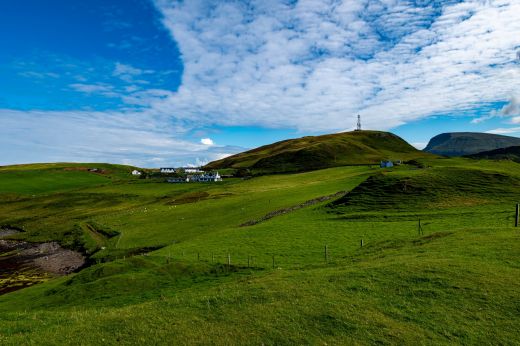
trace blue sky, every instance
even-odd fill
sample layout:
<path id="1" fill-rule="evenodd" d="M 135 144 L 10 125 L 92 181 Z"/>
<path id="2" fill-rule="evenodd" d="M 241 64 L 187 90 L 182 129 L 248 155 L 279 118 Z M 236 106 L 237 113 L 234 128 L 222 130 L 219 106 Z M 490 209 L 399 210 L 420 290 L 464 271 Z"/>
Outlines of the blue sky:
<path id="1" fill-rule="evenodd" d="M 249 148 L 288 138 L 350 130 L 355 126 L 357 113 L 362 114 L 364 128 L 393 131 L 420 148 L 437 133 L 453 131 L 482 131 L 520 136 L 520 2 L 504 0 L 468 1 L 318 0 L 292 1 L 276 0 L 225 1 L 201 0 L 91 0 L 87 1 L 39 0 L 0 1 L 0 164 L 57 161 L 115 162 L 150 167 L 204 163 Z"/>

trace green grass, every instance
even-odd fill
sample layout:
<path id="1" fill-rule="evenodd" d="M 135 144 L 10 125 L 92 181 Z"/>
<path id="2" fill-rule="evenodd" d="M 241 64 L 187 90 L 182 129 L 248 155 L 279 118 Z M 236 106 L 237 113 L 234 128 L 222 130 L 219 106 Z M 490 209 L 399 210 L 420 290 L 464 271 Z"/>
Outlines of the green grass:
<path id="1" fill-rule="evenodd" d="M 73 189 L 34 197 L 10 194 L 0 204 L 0 223 L 26 228 L 21 237 L 31 240 L 52 239 L 89 248 L 95 259 L 107 260 L 67 277 L 63 277 L 0 297 L 0 344 L 19 344 L 258 344 L 275 345 L 304 344 L 518 344 L 520 336 L 516 326 L 520 321 L 520 231 L 512 227 L 519 186 L 520 165 L 510 162 L 477 161 L 466 159 L 421 159 L 422 170 L 409 165 L 387 170 L 364 167 L 342 167 L 297 174 L 263 176 L 248 180 L 230 179 L 220 184 L 166 184 L 152 181 L 113 179 L 103 185 L 80 184 Z M 238 226 L 247 221 L 257 219 L 270 212 L 340 191 L 353 191 L 335 203 L 324 202 L 247 227 Z M 144 247 L 148 255 L 135 255 Z M 324 255 L 325 244 L 328 248 L 328 262 Z M 424 230 L 418 233 L 418 219 Z"/>
<path id="2" fill-rule="evenodd" d="M 0 193 L 22 194 L 23 195 L 29 194 L 36 195 L 69 190 L 81 187 L 98 185 L 106 183 L 113 179 L 129 179 L 132 167 L 118 165 L 100 164 L 76 164 L 61 163 L 57 164 L 34 164 L 28 165 L 6 166 L 0 167 Z M 104 170 L 104 174 L 99 174 L 87 171 L 90 168 L 96 168 Z"/>

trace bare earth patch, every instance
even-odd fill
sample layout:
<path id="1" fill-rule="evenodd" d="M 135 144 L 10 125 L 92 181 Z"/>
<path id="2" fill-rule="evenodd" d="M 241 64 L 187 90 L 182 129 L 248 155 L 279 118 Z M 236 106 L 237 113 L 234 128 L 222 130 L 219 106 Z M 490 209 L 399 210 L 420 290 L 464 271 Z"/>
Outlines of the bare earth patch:
<path id="1" fill-rule="evenodd" d="M 8 240 L 0 240 L 0 294 L 2 294 L 26 287 L 46 280 L 52 277 L 69 274 L 82 267 L 85 263 L 85 258 L 81 253 L 62 248 L 57 242 L 39 243 L 31 243 L 22 241 Z"/>

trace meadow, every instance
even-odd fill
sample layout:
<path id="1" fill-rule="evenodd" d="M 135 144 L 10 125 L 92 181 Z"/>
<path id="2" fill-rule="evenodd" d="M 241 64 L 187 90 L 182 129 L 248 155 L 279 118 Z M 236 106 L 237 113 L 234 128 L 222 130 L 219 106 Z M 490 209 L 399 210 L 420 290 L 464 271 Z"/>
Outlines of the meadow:
<path id="1" fill-rule="evenodd" d="M 520 165 L 509 161 L 423 158 L 411 164 L 384 170 L 368 166 L 345 166 L 295 174 L 266 175 L 244 180 L 232 177 L 219 184 L 167 184 L 158 180 L 135 179 L 128 174 L 131 168 L 106 166 L 104 175 L 93 174 L 83 169 L 70 170 L 66 164 L 57 167 L 44 165 L 0 168 L 0 225 L 16 226 L 26 231 L 12 237 L 34 241 L 59 240 L 62 244 L 88 252 L 94 264 L 82 271 L 0 297 L 0 344 L 270 344 L 519 344 L 520 336 L 516 326 L 520 321 L 520 230 L 514 227 L 515 206 L 520 194 Z M 240 226 L 274 211 L 342 191 L 349 194 L 302 208 L 250 226 Z"/>

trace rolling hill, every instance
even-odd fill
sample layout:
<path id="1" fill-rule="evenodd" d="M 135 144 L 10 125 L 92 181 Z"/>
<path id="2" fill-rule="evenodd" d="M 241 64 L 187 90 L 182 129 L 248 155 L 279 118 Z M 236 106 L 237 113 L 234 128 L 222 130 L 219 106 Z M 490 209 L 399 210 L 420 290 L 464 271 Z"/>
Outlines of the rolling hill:
<path id="1" fill-rule="evenodd" d="M 230 178 L 219 183 L 168 184 L 155 179 L 132 178 L 127 167 L 95 164 L 106 173 L 89 173 L 90 164 L 13 166 L 0 168 L 0 186 L 13 186 L 0 192 L 0 242 L 59 242 L 64 248 L 84 251 L 89 260 L 86 268 L 66 276 L 35 277 L 35 269 L 6 273 L 0 264 L 0 288 L 13 290 L 0 296 L 0 345 L 38 344 L 131 345 L 135 344 L 268 345 L 320 344 L 337 345 L 365 344 L 436 345 L 518 344 L 520 252 L 517 228 L 513 228 L 515 207 L 520 189 L 520 171 L 514 162 L 431 157 L 419 159 L 422 165 L 401 165 L 389 171 L 367 166 L 345 166 L 294 174 L 264 175 L 245 180 Z M 31 287 L 18 289 L 21 280 L 33 280 Z M 263 218 L 280 210 L 291 210 L 268 219 Z M 6 234 L 5 229 L 18 230 L 17 234 Z M 322 197 L 340 196 L 336 202 Z"/>
<path id="2" fill-rule="evenodd" d="M 0 295 L 0 345 L 38 344 L 129 345 L 138 344 L 263 345 L 326 344 L 331 345 L 420 344 L 449 345 L 518 344 L 520 248 L 513 218 L 519 189 L 520 173 L 515 162 L 432 157 L 420 160 L 425 168 L 405 164 L 388 171 L 366 166 L 347 166 L 294 174 L 264 175 L 245 180 L 229 178 L 218 184 L 169 184 L 153 179 L 133 179 L 123 167 L 119 178 L 92 181 L 82 164 L 72 167 L 4 167 L 0 179 L 13 182 L 20 191 L 0 192 L 0 225 L 21 231 L 5 241 L 56 241 L 66 248 L 84 245 L 90 260 L 86 268 L 66 276 L 47 276 L 42 283 Z M 47 191 L 40 191 L 43 180 L 62 182 L 64 169 L 73 181 L 64 186 L 50 185 Z M 278 210 L 293 210 L 245 227 L 240 225 Z M 335 208 L 327 207 L 332 201 L 319 198 L 340 192 L 349 193 L 334 203 Z M 39 168 L 37 172 L 15 183 L 13 176 Z M 117 173 L 117 167 L 105 166 L 108 175 Z M 0 287 L 7 285 L 0 267 Z M 305 204 L 310 200 L 320 200 L 318 204 Z M 11 288 L 19 283 L 7 282 Z"/>
<path id="3" fill-rule="evenodd" d="M 478 153 L 476 154 L 466 156 L 474 159 L 479 159 L 502 160 L 509 160 L 520 163 L 520 146 L 511 146 L 513 147 L 502 148 Z"/>
<path id="4" fill-rule="evenodd" d="M 481 152 L 520 145 L 520 138 L 507 136 L 484 133 L 460 132 L 455 132 L 453 133 L 444 133 L 436 136 L 431 139 L 424 151 L 438 155 L 451 156 L 461 156 L 475 154 Z"/>
<path id="5" fill-rule="evenodd" d="M 423 157 L 428 155 L 418 150 L 399 137 L 391 133 L 376 131 L 355 131 L 318 136 L 310 136 L 287 140 L 264 146 L 209 163 L 206 167 L 207 169 L 242 168 L 250 169 L 261 173 L 306 171 L 338 166 L 370 164 L 374 164 L 386 159 L 399 160 L 408 160 Z"/>

